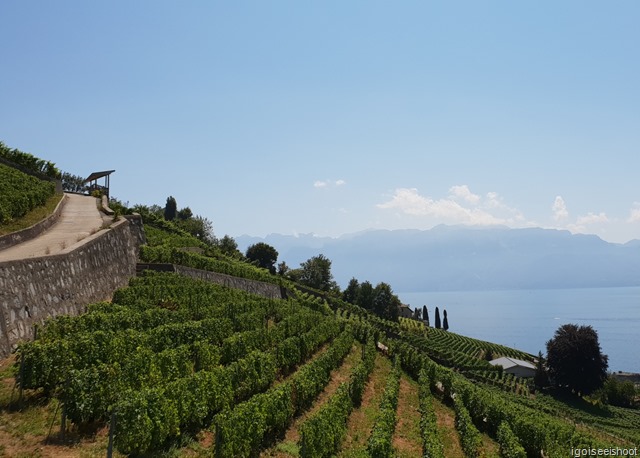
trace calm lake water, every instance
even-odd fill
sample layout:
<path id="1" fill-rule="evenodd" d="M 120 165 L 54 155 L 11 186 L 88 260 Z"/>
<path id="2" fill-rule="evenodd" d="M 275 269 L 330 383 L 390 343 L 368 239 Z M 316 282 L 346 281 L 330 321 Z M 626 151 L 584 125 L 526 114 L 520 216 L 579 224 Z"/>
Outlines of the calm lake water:
<path id="1" fill-rule="evenodd" d="M 597 331 L 603 353 L 609 356 L 609 371 L 619 371 L 640 372 L 640 287 L 619 288 L 486 291 L 399 293 L 400 300 L 413 308 L 427 304 L 431 324 L 433 325 L 436 306 L 447 311 L 450 330 L 460 334 L 517 348 L 533 354 L 546 353 L 546 341 L 552 338 L 557 328 L 564 324 L 590 325 Z"/>

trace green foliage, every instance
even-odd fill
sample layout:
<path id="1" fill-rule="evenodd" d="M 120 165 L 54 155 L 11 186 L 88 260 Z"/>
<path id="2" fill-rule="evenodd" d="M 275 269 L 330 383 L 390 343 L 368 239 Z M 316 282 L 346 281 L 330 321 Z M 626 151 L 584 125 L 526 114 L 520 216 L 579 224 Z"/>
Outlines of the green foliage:
<path id="1" fill-rule="evenodd" d="M 608 357 L 602 354 L 597 333 L 591 326 L 578 326 L 574 324 L 566 324 L 557 329 L 553 338 L 547 342 L 547 363 L 550 376 L 554 379 L 556 386 L 570 389 L 581 395 L 586 395 L 591 393 L 603 386 L 607 378 Z"/>
<path id="2" fill-rule="evenodd" d="M 275 274 L 275 266 L 278 256 L 277 250 L 273 247 L 265 243 L 261 242 L 249 246 L 246 251 L 246 258 L 255 263 L 259 267 L 269 270 L 273 274 Z"/>
<path id="3" fill-rule="evenodd" d="M 497 440 L 500 445 L 500 452 L 502 457 L 507 458 L 526 458 L 527 456 L 525 450 L 519 442 L 517 437 L 512 431 L 507 422 L 501 422 L 497 431 Z"/>
<path id="4" fill-rule="evenodd" d="M 217 246 L 222 253 L 233 258 L 240 259 L 242 258 L 242 253 L 238 250 L 238 246 L 235 240 L 229 235 L 226 235 L 217 241 Z"/>
<path id="5" fill-rule="evenodd" d="M 393 292 L 389 284 L 382 282 L 375 286 L 373 293 L 373 312 L 386 319 L 393 321 L 397 321 L 398 317 L 398 310 L 401 303 L 398 297 Z"/>
<path id="6" fill-rule="evenodd" d="M 49 197 L 53 196 L 55 192 L 55 186 L 52 182 L 40 180 L 39 179 L 21 172 L 15 169 L 0 163 L 0 224 L 23 216 L 28 212 L 36 207 L 44 205 Z"/>
<path id="7" fill-rule="evenodd" d="M 300 449 L 302 457 L 321 457 L 332 456 L 337 452 L 346 432 L 347 422 L 350 413 L 355 405 L 360 403 L 365 384 L 373 368 L 375 357 L 375 348 L 373 340 L 369 340 L 364 350 L 364 357 L 352 370 L 349 381 L 340 385 L 338 389 L 324 405 L 304 422 L 300 428 Z"/>
<path id="8" fill-rule="evenodd" d="M 61 176 L 62 187 L 64 192 L 70 192 L 81 193 L 86 191 L 87 187 L 84 182 L 84 178 L 80 176 L 74 175 L 67 172 L 63 172 Z"/>
<path id="9" fill-rule="evenodd" d="M 456 396 L 454 399 L 454 406 L 456 417 L 456 428 L 460 435 L 461 444 L 464 452 L 467 457 L 475 457 L 479 456 L 482 443 L 481 435 L 477 428 L 475 427 L 469 414 L 460 397 Z"/>
<path id="10" fill-rule="evenodd" d="M 198 269 L 211 271 L 249 279 L 279 284 L 279 278 L 271 275 L 263 269 L 258 268 L 252 265 L 224 258 L 220 259 L 183 251 L 178 249 L 165 246 L 142 246 L 140 250 L 141 257 L 145 262 L 156 263 L 172 263 L 186 266 Z"/>
<path id="11" fill-rule="evenodd" d="M 177 204 L 176 200 L 173 196 L 169 196 L 166 201 L 164 209 L 164 213 L 163 215 L 166 221 L 172 221 L 176 219 L 177 213 Z"/>
<path id="12" fill-rule="evenodd" d="M 267 437 L 273 437 L 285 431 L 295 415 L 308 408 L 329 381 L 330 373 L 343 359 L 351 348 L 353 340 L 350 331 L 345 331 L 332 343 L 329 349 L 318 358 L 304 365 L 287 381 L 263 393 L 252 397 L 247 401 L 237 405 L 233 409 L 224 411 L 215 417 L 216 439 L 216 457 L 246 457 L 255 455 Z"/>
<path id="13" fill-rule="evenodd" d="M 317 458 L 333 456 L 338 449 L 346 433 L 346 426 L 349 415 L 353 407 L 352 400 L 349 393 L 349 385 L 346 383 L 342 383 L 328 401 L 312 416 L 303 423 L 300 428 L 301 440 L 301 445 L 300 449 L 302 458 Z"/>
<path id="14" fill-rule="evenodd" d="M 182 208 L 184 209 L 179 210 L 176 216 L 177 216 L 178 220 L 183 220 L 181 221 L 187 220 L 193 217 L 194 216 L 192 210 L 188 207 Z"/>
<path id="15" fill-rule="evenodd" d="M 361 307 L 367 310 L 373 311 L 374 305 L 374 287 L 369 281 L 365 281 L 361 283 L 359 291 L 357 295 L 357 299 L 356 303 Z"/>
<path id="16" fill-rule="evenodd" d="M 630 381 L 621 381 L 613 375 L 609 375 L 601 390 L 597 393 L 604 402 L 615 406 L 624 407 L 633 407 L 634 405 L 637 394 L 634 384 Z"/>
<path id="17" fill-rule="evenodd" d="M 444 453 L 443 446 L 439 438 L 437 426 L 437 421 L 430 389 L 431 382 L 427 370 L 423 367 L 420 371 L 418 380 L 419 388 L 419 407 L 421 416 L 420 419 L 420 429 L 424 454 L 424 458 L 444 458 Z"/>
<path id="18" fill-rule="evenodd" d="M 386 386 L 379 408 L 379 413 L 368 441 L 367 448 L 370 456 L 374 458 L 389 458 L 394 456 L 392 441 L 393 434 L 396 426 L 396 414 L 400 382 L 400 371 L 397 363 L 388 377 Z"/>
<path id="19" fill-rule="evenodd" d="M 0 157 L 29 170 L 46 176 L 50 178 L 57 179 L 61 177 L 61 174 L 53 162 L 47 161 L 36 157 L 29 153 L 23 152 L 17 149 L 11 149 L 2 142 L 0 142 Z"/>
<path id="20" fill-rule="evenodd" d="M 336 288 L 337 285 L 333 278 L 331 271 L 331 261 L 326 257 L 324 255 L 320 254 L 309 259 L 301 264 L 301 272 L 299 282 L 302 284 L 321 291 L 329 291 Z"/>
<path id="21" fill-rule="evenodd" d="M 356 304 L 360 287 L 358 280 L 356 278 L 352 278 L 349 282 L 347 287 L 342 293 L 342 299 L 346 302 L 353 303 L 351 304 Z"/>

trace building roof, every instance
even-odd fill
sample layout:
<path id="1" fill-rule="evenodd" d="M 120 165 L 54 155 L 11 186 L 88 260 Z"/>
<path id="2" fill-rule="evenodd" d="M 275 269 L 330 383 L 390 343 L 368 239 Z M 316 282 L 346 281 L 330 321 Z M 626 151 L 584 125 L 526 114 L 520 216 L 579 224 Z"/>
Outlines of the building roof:
<path id="1" fill-rule="evenodd" d="M 508 357 L 501 357 L 490 361 L 490 364 L 502 366 L 505 369 L 511 368 L 517 366 L 535 370 L 537 368 L 533 364 L 527 361 L 522 360 Z"/>
<path id="2" fill-rule="evenodd" d="M 116 171 L 114 170 L 108 170 L 110 171 L 92 172 L 90 176 L 85 179 L 84 182 L 85 183 L 99 179 L 103 177 L 108 176 L 112 173 Z"/>

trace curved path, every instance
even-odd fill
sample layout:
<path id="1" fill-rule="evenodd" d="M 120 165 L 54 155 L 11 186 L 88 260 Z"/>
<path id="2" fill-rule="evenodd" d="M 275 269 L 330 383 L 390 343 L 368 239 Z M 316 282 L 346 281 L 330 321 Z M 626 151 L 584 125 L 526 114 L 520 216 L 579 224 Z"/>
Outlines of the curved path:
<path id="1" fill-rule="evenodd" d="M 0 251 L 0 262 L 57 254 L 69 250 L 81 240 L 96 232 L 102 227 L 103 219 L 97 207 L 97 198 L 73 194 L 65 194 L 66 203 L 59 219 L 54 225 L 38 237 Z"/>

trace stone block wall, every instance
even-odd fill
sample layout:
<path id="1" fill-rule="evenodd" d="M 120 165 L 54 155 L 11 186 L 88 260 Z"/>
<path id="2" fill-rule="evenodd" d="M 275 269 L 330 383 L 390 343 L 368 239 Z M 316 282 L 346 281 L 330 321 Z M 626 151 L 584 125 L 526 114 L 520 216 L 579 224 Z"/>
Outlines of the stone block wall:
<path id="1" fill-rule="evenodd" d="M 278 299 L 283 298 L 283 293 L 279 285 L 249 279 L 237 277 L 215 272 L 202 270 L 184 266 L 172 264 L 138 264 L 138 272 L 146 269 L 165 272 L 174 272 L 189 277 L 221 285 L 232 288 L 242 290 L 254 294 L 273 299 Z"/>
<path id="2" fill-rule="evenodd" d="M 77 314 L 83 311 L 86 304 L 109 299 L 117 288 L 127 285 L 129 278 L 135 275 L 140 243 L 145 240 L 140 216 L 122 218 L 107 230 L 101 231 L 86 239 L 79 246 L 60 254 L 0 263 L 0 356 L 6 356 L 14 349 L 19 341 L 33 339 L 34 324 L 42 323 L 45 319 L 62 314 Z"/>

